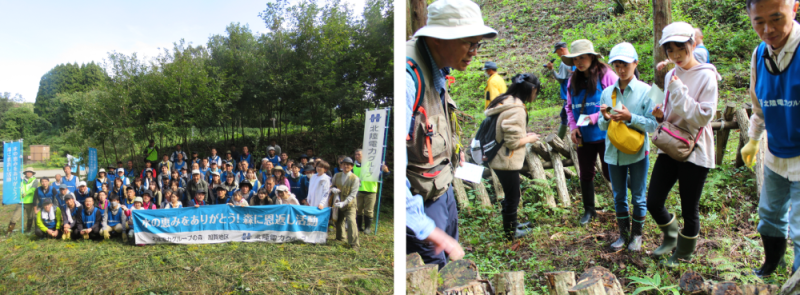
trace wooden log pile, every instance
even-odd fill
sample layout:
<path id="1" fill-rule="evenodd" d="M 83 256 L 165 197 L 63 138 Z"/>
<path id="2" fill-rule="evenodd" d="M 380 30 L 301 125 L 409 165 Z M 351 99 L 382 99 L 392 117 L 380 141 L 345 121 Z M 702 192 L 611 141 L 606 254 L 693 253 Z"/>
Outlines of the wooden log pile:
<path id="1" fill-rule="evenodd" d="M 524 272 L 520 271 L 496 274 L 490 279 L 482 279 L 475 264 L 469 260 L 460 260 L 451 262 L 438 271 L 438 265 L 429 264 L 425 265 L 417 253 L 407 255 L 407 271 L 406 294 L 417 294 L 424 295 L 433 294 L 456 295 L 484 295 L 488 294 L 495 295 L 524 295 Z"/>

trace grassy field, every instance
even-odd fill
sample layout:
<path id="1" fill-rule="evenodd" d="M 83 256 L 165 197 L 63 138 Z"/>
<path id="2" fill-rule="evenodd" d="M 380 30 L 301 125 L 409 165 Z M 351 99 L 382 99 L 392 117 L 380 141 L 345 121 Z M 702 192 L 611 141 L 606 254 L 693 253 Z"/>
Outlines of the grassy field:
<path id="1" fill-rule="evenodd" d="M 344 242 L 334 241 L 335 233 L 329 230 L 329 239 L 326 245 L 299 244 L 235 243 L 193 245 L 170 245 L 134 246 L 125 244 L 119 239 L 104 241 L 81 241 L 41 240 L 30 234 L 21 235 L 18 231 L 8 237 L 0 236 L 0 294 L 36 293 L 47 294 L 171 294 L 186 293 L 205 294 L 218 293 L 235 294 L 247 292 L 257 294 L 387 294 L 392 292 L 393 254 L 393 229 L 391 207 L 387 206 L 381 209 L 380 227 L 377 235 L 359 235 L 361 248 L 355 252 Z M 0 221 L 4 232 L 15 206 L 1 206 Z"/>

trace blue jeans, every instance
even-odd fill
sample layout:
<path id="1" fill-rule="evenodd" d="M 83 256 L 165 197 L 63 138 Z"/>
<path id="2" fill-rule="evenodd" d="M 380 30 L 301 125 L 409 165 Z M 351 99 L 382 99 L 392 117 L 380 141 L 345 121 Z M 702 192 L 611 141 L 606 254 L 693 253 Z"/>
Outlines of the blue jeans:
<path id="1" fill-rule="evenodd" d="M 786 237 L 790 229 L 792 242 L 793 241 L 795 257 L 792 269 L 795 271 L 800 267 L 800 182 L 794 181 L 790 181 L 786 178 L 774 172 L 764 165 L 764 177 L 759 204 L 759 215 L 760 219 L 757 230 L 760 234 L 773 237 Z M 790 204 L 793 209 L 790 221 L 789 214 Z"/>
<path id="2" fill-rule="evenodd" d="M 425 214 L 433 220 L 436 227 L 442 230 L 458 242 L 458 211 L 453 189 L 452 184 L 445 193 L 435 201 L 428 200 L 424 204 Z M 406 254 L 414 253 L 418 253 L 422 258 L 425 264 L 438 264 L 440 269 L 445 266 L 449 259 L 444 251 L 437 254 L 432 243 L 419 240 L 412 233 L 407 230 L 406 249 Z"/>
<path id="3" fill-rule="evenodd" d="M 615 209 L 618 214 L 624 212 L 629 212 L 627 193 L 629 187 L 632 195 L 633 213 L 632 217 L 644 217 L 647 211 L 645 190 L 646 188 L 647 175 L 649 168 L 649 157 L 645 157 L 644 159 L 633 164 L 620 166 L 616 165 L 608 164 L 611 183 L 612 185 L 615 203 Z M 627 180 L 630 174 L 630 181 Z"/>

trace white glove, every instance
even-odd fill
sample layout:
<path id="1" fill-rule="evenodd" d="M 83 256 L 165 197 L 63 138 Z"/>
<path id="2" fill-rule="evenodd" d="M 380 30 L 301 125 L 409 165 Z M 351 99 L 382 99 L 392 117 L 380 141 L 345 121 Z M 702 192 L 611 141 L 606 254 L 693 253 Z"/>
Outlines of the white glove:
<path id="1" fill-rule="evenodd" d="M 331 193 L 335 194 L 339 194 L 341 192 L 338 188 L 334 187 L 332 188 L 331 189 Z"/>
<path id="2" fill-rule="evenodd" d="M 342 207 L 346 206 L 345 202 L 337 202 L 334 204 L 336 208 L 344 208 Z"/>

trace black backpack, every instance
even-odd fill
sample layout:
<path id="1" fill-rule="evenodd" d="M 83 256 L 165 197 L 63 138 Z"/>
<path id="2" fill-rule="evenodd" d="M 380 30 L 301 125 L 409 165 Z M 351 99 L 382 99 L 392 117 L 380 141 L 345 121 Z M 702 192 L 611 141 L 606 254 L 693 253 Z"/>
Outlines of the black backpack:
<path id="1" fill-rule="evenodd" d="M 479 128 L 471 145 L 471 154 L 476 163 L 486 165 L 488 166 L 489 162 L 495 157 L 505 141 L 499 142 L 496 141 L 496 128 L 498 121 L 499 114 L 495 114 L 484 119 Z"/>

